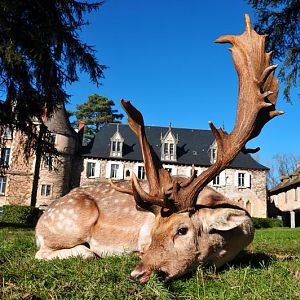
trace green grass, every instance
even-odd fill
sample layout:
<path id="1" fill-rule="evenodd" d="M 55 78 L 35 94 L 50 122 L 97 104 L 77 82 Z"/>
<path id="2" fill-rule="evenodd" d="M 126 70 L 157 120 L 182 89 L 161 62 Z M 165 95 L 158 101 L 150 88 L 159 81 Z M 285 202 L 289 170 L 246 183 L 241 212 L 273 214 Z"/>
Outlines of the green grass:
<path id="1" fill-rule="evenodd" d="M 300 299 L 300 228 L 295 229 L 279 228 L 257 230 L 254 242 L 248 247 L 248 251 L 239 256 L 234 262 L 218 271 L 198 268 L 197 272 L 186 278 L 175 280 L 169 284 L 164 284 L 158 281 L 155 274 L 146 285 L 140 285 L 129 280 L 129 274 L 139 259 L 133 256 L 115 257 L 85 261 L 79 258 L 73 258 L 68 260 L 38 261 L 33 258 L 36 250 L 33 230 L 12 228 L 0 228 L 0 270 L 1 280 L 0 299 L 227 299 Z"/>

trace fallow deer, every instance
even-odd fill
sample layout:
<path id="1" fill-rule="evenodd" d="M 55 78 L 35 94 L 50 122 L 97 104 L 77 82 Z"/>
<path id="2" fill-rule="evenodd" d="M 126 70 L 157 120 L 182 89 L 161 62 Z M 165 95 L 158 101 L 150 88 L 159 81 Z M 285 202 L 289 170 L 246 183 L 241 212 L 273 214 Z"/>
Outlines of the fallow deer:
<path id="1" fill-rule="evenodd" d="M 143 118 L 140 112 L 128 102 L 121 100 L 122 105 L 128 116 L 128 124 L 137 137 L 141 147 L 147 179 L 147 184 L 139 182 L 133 173 L 131 183 L 103 183 L 95 187 L 83 187 L 75 189 L 60 199 L 54 201 L 40 218 L 36 228 L 36 238 L 40 248 L 36 254 L 37 259 L 66 258 L 72 256 L 81 256 L 85 258 L 107 255 L 116 255 L 138 251 L 142 259 L 130 276 L 141 283 L 147 281 L 153 271 L 159 272 L 163 279 L 168 280 L 181 276 L 193 270 L 200 264 L 211 264 L 218 267 L 231 260 L 253 240 L 254 228 L 251 217 L 243 207 L 206 186 L 218 173 L 227 168 L 240 151 L 247 153 L 258 151 L 260 149 L 246 149 L 246 143 L 258 135 L 265 124 L 274 117 L 283 113 L 275 109 L 278 90 L 278 83 L 274 76 L 276 65 L 270 65 L 271 53 L 265 53 L 265 37 L 256 33 L 252 28 L 249 16 L 246 14 L 246 28 L 243 34 L 222 36 L 215 41 L 219 43 L 230 43 L 234 46 L 230 49 L 239 78 L 239 94 L 235 126 L 230 134 L 209 123 L 217 144 L 217 157 L 215 162 L 205 171 L 197 177 L 193 168 L 191 178 L 174 178 L 163 168 L 162 163 L 153 150 L 145 135 Z"/>

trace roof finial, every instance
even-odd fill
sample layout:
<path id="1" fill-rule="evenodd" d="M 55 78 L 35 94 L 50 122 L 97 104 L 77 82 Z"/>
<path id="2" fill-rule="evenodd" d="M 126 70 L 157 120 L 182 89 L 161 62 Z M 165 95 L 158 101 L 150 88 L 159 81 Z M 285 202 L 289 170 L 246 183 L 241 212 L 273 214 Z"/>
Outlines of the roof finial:
<path id="1" fill-rule="evenodd" d="M 173 123 L 169 122 L 169 130 L 171 130 L 172 124 Z"/>
<path id="2" fill-rule="evenodd" d="M 117 123 L 117 133 L 119 133 L 119 123 Z"/>

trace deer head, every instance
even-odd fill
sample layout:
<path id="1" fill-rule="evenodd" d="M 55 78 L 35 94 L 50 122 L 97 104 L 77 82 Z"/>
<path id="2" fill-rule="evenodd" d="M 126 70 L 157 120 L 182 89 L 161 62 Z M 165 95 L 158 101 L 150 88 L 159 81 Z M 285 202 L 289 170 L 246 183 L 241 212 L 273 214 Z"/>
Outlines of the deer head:
<path id="1" fill-rule="evenodd" d="M 223 170 L 227 168 L 240 151 L 247 153 L 253 153 L 260 149 L 249 149 L 245 147 L 246 143 L 258 135 L 265 124 L 274 117 L 283 113 L 275 109 L 278 90 L 278 81 L 273 77 L 277 65 L 270 65 L 271 53 L 265 53 L 265 37 L 256 33 L 252 28 L 249 16 L 245 15 L 246 27 L 243 34 L 222 36 L 215 41 L 219 43 L 232 43 L 231 50 L 235 67 L 239 78 L 239 92 L 236 119 L 234 128 L 231 133 L 227 133 L 220 128 L 218 130 L 210 121 L 209 124 L 217 144 L 217 160 L 197 178 L 193 167 L 191 178 L 186 179 L 180 178 L 172 178 L 168 171 L 163 168 L 162 163 L 149 144 L 145 135 L 143 116 L 129 101 L 120 100 L 122 105 L 128 116 L 128 124 L 137 137 L 141 146 L 142 154 L 149 187 L 148 193 L 143 189 L 133 173 L 132 180 L 132 189 L 128 190 L 122 189 L 113 184 L 114 188 L 122 192 L 132 194 L 138 206 L 155 214 L 156 218 L 152 233 L 152 242 L 142 255 L 141 261 L 132 274 L 133 278 L 142 282 L 146 281 L 153 270 L 160 272 L 167 279 L 177 277 L 192 269 L 201 262 L 212 262 L 219 265 L 230 259 L 251 241 L 253 236 L 253 225 L 248 214 L 223 196 L 211 190 L 203 190 L 208 183 Z M 232 236 L 241 236 L 247 231 L 251 237 L 235 241 L 235 245 L 229 244 Z"/>

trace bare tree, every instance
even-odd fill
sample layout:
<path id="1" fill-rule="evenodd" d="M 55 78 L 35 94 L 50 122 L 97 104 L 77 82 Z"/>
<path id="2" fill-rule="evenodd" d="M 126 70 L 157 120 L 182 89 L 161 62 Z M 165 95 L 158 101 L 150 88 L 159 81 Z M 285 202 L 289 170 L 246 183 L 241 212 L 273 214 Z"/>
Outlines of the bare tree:
<path id="1" fill-rule="evenodd" d="M 298 162 L 300 162 L 300 155 L 296 155 L 291 153 L 276 153 L 273 158 L 273 162 L 269 164 L 266 165 L 268 165 L 270 169 L 267 176 L 267 185 L 269 189 L 273 187 L 279 183 L 282 176 L 286 176 L 293 172 L 296 168 Z"/>

